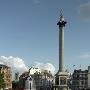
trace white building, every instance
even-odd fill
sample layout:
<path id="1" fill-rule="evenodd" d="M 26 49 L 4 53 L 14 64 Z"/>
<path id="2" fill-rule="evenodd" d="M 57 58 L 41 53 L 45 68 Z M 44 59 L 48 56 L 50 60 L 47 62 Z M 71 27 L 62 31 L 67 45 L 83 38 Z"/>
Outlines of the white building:
<path id="1" fill-rule="evenodd" d="M 37 68 L 33 68 L 33 67 L 29 69 L 29 74 L 32 75 L 37 72 L 37 73 L 41 73 L 41 69 Z"/>
<path id="2" fill-rule="evenodd" d="M 46 70 L 42 72 L 40 69 L 36 68 L 32 68 L 28 71 L 30 72 L 26 72 L 22 74 L 19 78 L 19 82 L 20 86 L 18 86 L 22 89 L 26 90 L 30 90 L 31 87 L 31 90 L 51 90 L 53 84 L 53 80 L 54 78 L 50 72 L 48 74 L 48 71 Z"/>
<path id="3" fill-rule="evenodd" d="M 30 90 L 31 87 L 32 90 L 36 90 L 35 80 L 30 76 L 30 78 L 29 76 L 25 82 L 25 90 Z"/>

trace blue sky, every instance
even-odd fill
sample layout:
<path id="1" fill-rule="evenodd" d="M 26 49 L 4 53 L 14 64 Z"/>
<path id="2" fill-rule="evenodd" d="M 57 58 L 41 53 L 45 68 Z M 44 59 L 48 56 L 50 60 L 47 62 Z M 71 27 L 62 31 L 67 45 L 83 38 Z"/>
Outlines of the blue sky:
<path id="1" fill-rule="evenodd" d="M 87 68 L 87 67 L 90 63 L 90 24 L 90 4 L 89 0 L 0 0 L 0 47 L 0 55 L 7 56 L 12 56 L 22 58 L 27 66 L 32 66 L 35 61 L 41 62 L 44 63 L 48 63 L 46 62 L 52 63 L 55 67 L 57 72 L 58 68 L 58 55 L 59 57 L 58 48 L 59 48 L 58 43 L 59 45 L 58 38 L 58 28 L 57 23 L 59 19 L 60 11 L 60 9 L 63 9 L 64 13 L 65 20 L 68 22 L 65 28 L 65 55 L 64 53 L 65 68 L 72 69 L 76 68 L 80 68 L 80 64 L 82 69 Z M 76 65 L 74 68 L 73 65 Z"/>

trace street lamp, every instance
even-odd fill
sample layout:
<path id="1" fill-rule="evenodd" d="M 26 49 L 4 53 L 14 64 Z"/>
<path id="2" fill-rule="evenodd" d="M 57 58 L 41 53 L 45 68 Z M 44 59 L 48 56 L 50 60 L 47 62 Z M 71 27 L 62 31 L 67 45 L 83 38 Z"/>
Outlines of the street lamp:
<path id="1" fill-rule="evenodd" d="M 32 80 L 31 75 L 29 80 L 30 82 L 30 90 L 31 90 L 31 82 Z"/>

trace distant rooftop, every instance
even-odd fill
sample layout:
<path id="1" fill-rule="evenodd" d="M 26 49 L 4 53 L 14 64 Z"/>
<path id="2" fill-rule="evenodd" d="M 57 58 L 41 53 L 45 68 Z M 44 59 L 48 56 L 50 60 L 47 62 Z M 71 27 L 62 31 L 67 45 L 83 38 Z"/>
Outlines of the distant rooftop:
<path id="1" fill-rule="evenodd" d="M 11 68 L 9 66 L 2 64 L 0 64 L 0 67 Z"/>
<path id="2" fill-rule="evenodd" d="M 81 73 L 82 71 L 82 73 L 86 72 L 87 74 L 88 70 L 84 70 L 80 69 L 78 70 L 74 70 L 75 73 Z"/>

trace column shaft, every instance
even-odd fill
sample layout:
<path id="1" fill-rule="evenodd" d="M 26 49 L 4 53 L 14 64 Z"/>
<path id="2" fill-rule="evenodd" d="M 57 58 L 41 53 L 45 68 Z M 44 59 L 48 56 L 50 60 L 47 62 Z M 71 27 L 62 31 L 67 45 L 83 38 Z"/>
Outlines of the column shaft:
<path id="1" fill-rule="evenodd" d="M 60 27 L 59 28 L 59 70 L 60 72 L 64 71 L 63 68 L 64 70 L 64 65 L 63 67 L 64 63 L 64 26 Z"/>

